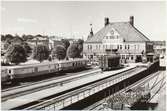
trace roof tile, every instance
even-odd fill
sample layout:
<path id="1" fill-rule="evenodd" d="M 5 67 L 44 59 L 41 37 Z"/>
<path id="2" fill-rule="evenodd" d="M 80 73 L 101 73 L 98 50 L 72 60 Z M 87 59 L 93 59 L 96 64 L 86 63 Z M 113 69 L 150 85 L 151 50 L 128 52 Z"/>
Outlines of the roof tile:
<path id="1" fill-rule="evenodd" d="M 112 30 L 113 29 L 114 29 L 119 33 L 120 37 L 124 39 L 127 42 L 138 42 L 151 41 L 148 38 L 137 29 L 128 22 L 113 22 L 115 23 L 110 23 L 110 24 L 104 27 L 100 30 L 93 36 L 92 37 L 87 39 L 86 41 L 87 43 L 94 42 L 102 42 L 102 41 L 106 34 Z"/>

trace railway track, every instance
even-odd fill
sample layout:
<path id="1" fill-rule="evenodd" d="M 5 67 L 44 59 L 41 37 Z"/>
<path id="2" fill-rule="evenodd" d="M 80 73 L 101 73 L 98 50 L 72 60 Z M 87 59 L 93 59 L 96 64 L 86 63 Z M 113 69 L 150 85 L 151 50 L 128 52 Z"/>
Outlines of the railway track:
<path id="1" fill-rule="evenodd" d="M 72 84 L 75 86 L 70 86 L 65 84 L 62 86 L 57 86 L 52 88 L 42 89 L 41 91 L 33 92 L 33 93 L 22 96 L 12 99 L 10 99 L 6 101 L 2 101 L 2 109 L 4 106 L 5 110 L 6 108 L 9 109 L 13 109 L 14 106 L 20 106 L 21 109 L 23 109 L 27 107 L 27 106 L 25 107 L 24 105 L 31 104 L 30 106 L 32 105 L 31 103 L 37 102 L 37 103 L 42 101 L 43 99 L 46 100 L 54 98 L 56 95 L 56 97 L 61 95 L 64 94 L 65 94 L 72 91 L 85 86 L 90 85 L 89 87 L 93 86 L 90 84 L 97 82 L 97 81 L 101 81 L 101 79 L 96 79 L 98 78 L 102 78 L 102 80 L 105 79 L 112 77 L 119 76 L 123 73 L 130 74 L 128 73 L 132 72 L 138 68 L 136 67 L 132 66 L 134 67 L 130 67 L 125 69 L 121 69 L 120 71 L 108 72 L 101 75 L 97 74 L 99 73 L 95 73 L 98 77 L 96 78 L 93 77 L 95 77 L 97 76 L 95 75 L 92 76 L 93 78 L 89 77 L 92 80 L 86 81 L 84 80 L 87 80 L 87 78 L 83 78 L 82 82 L 80 80 L 75 80 L 78 82 L 74 85 L 73 83 L 66 83 L 68 84 Z M 8 106 L 12 100 L 15 103 L 15 102 L 19 102 L 19 103 L 18 103 Z M 23 103 L 22 102 L 20 103 L 20 99 L 21 100 L 23 100 Z M 40 93 L 44 93 L 41 95 L 43 96 L 38 96 L 42 94 Z M 37 94 L 38 95 L 37 98 L 35 95 Z M 27 98 L 27 99 L 25 102 L 24 99 Z M 21 105 L 17 105 L 17 104 L 22 104 Z M 93 82 L 90 81 L 94 80 L 93 81 Z M 82 83 L 83 81 L 85 82 L 83 83 Z M 45 84 L 44 88 L 46 86 Z M 21 106 L 23 105 L 24 106 L 23 107 Z M 118 73 L 115 73 L 116 72 Z M 112 74 L 109 74 L 110 73 Z M 66 87 L 67 86 L 69 87 Z M 47 92 L 49 93 L 46 93 Z"/>
<path id="2" fill-rule="evenodd" d="M 72 74 L 65 76 L 57 78 L 49 79 L 50 80 L 45 80 L 37 82 L 24 85 L 20 86 L 7 89 L 3 90 L 2 90 L 1 95 L 2 99 L 1 97 L 2 102 L 7 100 L 10 99 L 20 96 L 32 93 L 38 91 L 42 90 L 56 86 L 65 84 L 72 81 L 80 79 L 86 77 L 93 75 L 91 74 L 96 74 L 102 71 L 100 70 L 102 69 L 95 69 L 87 71 L 86 71 L 79 73 L 76 75 L 77 74 Z"/>
<path id="3" fill-rule="evenodd" d="M 116 94 L 117 93 L 121 93 L 126 91 L 130 89 L 132 89 L 139 86 L 142 86 L 152 79 L 154 78 L 162 72 L 163 71 L 159 71 L 155 73 L 150 75 L 145 78 L 142 79 L 127 87 L 115 93 Z M 103 100 L 99 101 L 88 107 L 82 110 L 105 110 L 102 108 L 102 104 L 105 103 L 106 99 L 105 97 Z M 152 85 L 151 89 L 157 85 L 162 81 L 164 81 L 165 77 L 161 78 L 158 82 L 157 80 L 156 84 L 153 84 L 153 87 Z M 162 85 L 163 86 L 165 83 Z M 107 98 L 109 98 L 108 96 Z M 109 110 L 111 110 L 110 108 Z"/>
<path id="4" fill-rule="evenodd" d="M 99 86 L 102 84 L 106 83 L 106 81 L 110 81 L 112 80 L 120 77 L 122 73 L 120 74 L 118 74 L 112 77 L 113 78 L 109 77 L 111 78 L 106 78 L 103 80 L 87 85 L 72 91 L 59 96 L 53 98 L 51 97 L 45 98 L 43 99 L 38 101 L 38 103 L 33 105 L 26 108 L 24 109 L 27 110 L 35 110 L 33 109 L 38 110 L 40 109 L 47 104 L 50 104 L 56 102 L 54 101 L 64 100 L 62 99 L 67 98 L 73 95 L 77 94 L 81 92 L 85 92 L 83 91 L 91 89 L 94 87 Z M 125 74 L 134 73 L 140 71 L 136 68 L 134 69 L 133 69 L 123 72 L 123 74 Z"/>
<path id="5" fill-rule="evenodd" d="M 34 78 L 39 79 L 35 81 L 33 80 L 28 81 L 24 80 L 26 81 L 23 80 L 19 82 L 20 83 L 16 85 L 10 84 L 11 85 L 7 87 L 7 86 L 4 88 L 2 88 L 1 92 L 4 92 L 12 90 L 19 88 L 30 86 L 35 84 L 39 84 L 45 82 L 54 80 L 59 79 L 60 79 L 71 76 L 76 75 L 83 74 L 81 73 L 86 73 L 90 71 L 96 70 L 99 68 L 96 68 L 92 69 L 88 69 L 83 71 L 70 73 L 68 72 L 64 74 L 62 73 L 58 73 L 60 74 L 55 73 L 55 74 L 56 76 L 50 77 L 50 76 L 41 80 L 39 77 L 37 77 L 31 78 L 34 79 Z M 54 75 L 54 73 L 52 74 L 49 75 Z M 60 76 L 57 76 L 58 74 Z"/>

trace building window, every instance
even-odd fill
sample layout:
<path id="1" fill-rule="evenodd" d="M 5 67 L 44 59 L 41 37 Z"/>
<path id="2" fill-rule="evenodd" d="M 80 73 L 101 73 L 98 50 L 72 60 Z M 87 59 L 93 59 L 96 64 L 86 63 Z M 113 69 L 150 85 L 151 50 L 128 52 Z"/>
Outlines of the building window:
<path id="1" fill-rule="evenodd" d="M 134 49 L 136 49 L 136 45 L 134 45 Z"/>
<path id="2" fill-rule="evenodd" d="M 131 57 L 131 60 L 133 60 L 133 54 Z"/>
<path id="3" fill-rule="evenodd" d="M 130 49 L 130 46 L 128 44 L 128 49 Z"/>
<path id="4" fill-rule="evenodd" d="M 125 59 L 125 55 L 122 55 L 122 59 Z"/>
<path id="5" fill-rule="evenodd" d="M 92 45 L 90 45 L 90 50 L 92 50 Z"/>
<path id="6" fill-rule="evenodd" d="M 122 49 L 122 45 L 120 45 L 120 49 Z"/>
<path id="7" fill-rule="evenodd" d="M 130 56 L 126 55 L 126 59 L 129 59 L 129 57 Z"/>
<path id="8" fill-rule="evenodd" d="M 125 44 L 125 48 L 126 50 L 126 46 Z"/>
<path id="9" fill-rule="evenodd" d="M 117 49 L 119 49 L 119 45 L 117 45 Z"/>

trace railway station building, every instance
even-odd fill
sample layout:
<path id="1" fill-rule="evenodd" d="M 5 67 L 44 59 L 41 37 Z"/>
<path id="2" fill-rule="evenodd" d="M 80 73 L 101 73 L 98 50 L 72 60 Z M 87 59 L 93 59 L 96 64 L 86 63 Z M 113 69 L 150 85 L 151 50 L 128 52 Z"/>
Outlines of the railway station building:
<path id="1" fill-rule="evenodd" d="M 154 53 L 153 46 L 153 42 L 152 42 L 141 32 L 134 26 L 134 16 L 130 16 L 129 21 L 125 22 L 111 22 L 110 23 L 109 18 L 105 18 L 104 21 L 104 27 L 94 34 L 92 28 L 91 29 L 90 34 L 89 34 L 87 39 L 84 43 L 83 54 L 87 58 L 92 61 L 98 61 L 98 58 L 102 55 L 106 55 L 108 52 L 109 49 L 111 51 L 111 54 L 113 50 L 117 50 L 117 53 L 119 53 L 121 57 L 121 63 L 132 62 L 140 62 L 143 56 L 144 57 L 145 57 L 147 61 L 152 61 Z"/>

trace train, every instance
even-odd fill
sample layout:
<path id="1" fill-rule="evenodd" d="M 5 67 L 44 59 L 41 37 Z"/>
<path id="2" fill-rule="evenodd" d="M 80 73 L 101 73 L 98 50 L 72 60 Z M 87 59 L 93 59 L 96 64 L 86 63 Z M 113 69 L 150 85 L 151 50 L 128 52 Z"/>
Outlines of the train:
<path id="1" fill-rule="evenodd" d="M 120 55 L 118 54 L 113 54 L 109 55 L 102 55 L 99 59 L 100 67 L 103 71 L 108 70 L 116 69 L 121 67 L 122 65 L 120 63 Z"/>
<path id="2" fill-rule="evenodd" d="M 6 68 L 5 67 L 2 71 L 1 77 L 2 83 L 4 83 L 10 81 L 16 81 L 20 79 L 31 77 L 39 76 L 44 75 L 51 73 L 56 74 L 55 72 L 63 71 L 72 70 L 83 68 L 86 68 L 87 66 L 87 64 L 88 60 L 83 58 L 78 59 L 68 60 L 58 61 L 54 62 L 54 61 L 42 63 L 33 64 L 29 65 L 10 66 Z"/>
<path id="3" fill-rule="evenodd" d="M 7 68 L 2 68 L 1 71 L 1 82 L 4 83 L 9 81 L 10 79 L 10 75 L 9 77 Z"/>

